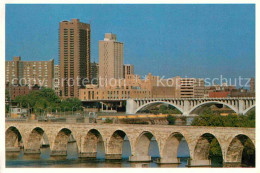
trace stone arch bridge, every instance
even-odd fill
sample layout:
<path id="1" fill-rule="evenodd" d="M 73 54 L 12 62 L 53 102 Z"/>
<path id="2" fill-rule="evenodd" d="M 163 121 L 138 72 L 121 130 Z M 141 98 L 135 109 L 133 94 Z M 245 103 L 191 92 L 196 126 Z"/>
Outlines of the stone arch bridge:
<path id="1" fill-rule="evenodd" d="M 150 105 L 155 104 L 162 103 L 174 106 L 176 108 L 184 115 L 188 116 L 196 109 L 201 106 L 208 104 L 222 104 L 228 107 L 238 114 L 245 114 L 252 109 L 255 108 L 255 97 L 236 97 L 232 98 L 155 98 L 133 99 L 129 99 L 125 102 L 127 102 L 126 107 L 126 113 L 129 114 L 135 114 L 140 110 Z"/>
<path id="2" fill-rule="evenodd" d="M 254 147 L 255 143 L 255 128 L 213 127 L 155 125 L 137 125 L 117 124 L 99 125 L 95 124 L 67 123 L 41 123 L 19 122 L 6 122 L 6 151 L 15 151 L 20 148 L 24 149 L 25 154 L 40 153 L 42 143 L 48 143 L 51 151 L 51 156 L 62 155 L 67 155 L 67 145 L 69 141 L 75 141 L 77 148 L 79 157 L 96 157 L 98 142 L 102 142 L 104 146 L 106 159 L 121 159 L 123 143 L 125 136 L 129 139 L 131 151 L 131 155 L 128 161 L 150 161 L 151 157 L 148 151 L 152 137 L 157 141 L 160 157 L 158 160 L 159 163 L 180 163 L 179 158 L 177 158 L 178 147 L 182 139 L 186 139 L 190 154 L 189 166 L 210 165 L 209 154 L 210 141 L 215 137 L 220 145 L 224 163 L 231 164 L 240 164 L 242 159 L 242 152 L 244 147 L 245 139 L 249 139 Z"/>

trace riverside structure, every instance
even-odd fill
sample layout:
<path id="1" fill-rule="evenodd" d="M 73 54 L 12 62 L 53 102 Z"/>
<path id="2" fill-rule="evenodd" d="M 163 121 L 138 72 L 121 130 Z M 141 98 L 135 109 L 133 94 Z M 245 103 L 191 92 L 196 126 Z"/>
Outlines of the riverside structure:
<path id="1" fill-rule="evenodd" d="M 58 123 L 6 122 L 5 130 L 6 138 L 6 151 L 20 151 L 20 148 L 23 148 L 25 154 L 40 154 L 42 145 L 49 145 L 51 152 L 51 156 L 62 156 L 67 155 L 67 146 L 68 142 L 75 142 L 77 147 L 79 157 L 92 158 L 96 158 L 98 142 L 102 142 L 104 146 L 106 159 L 121 159 L 122 155 L 122 147 L 124 139 L 126 135 L 130 143 L 131 153 L 128 161 L 137 162 L 151 161 L 151 157 L 149 154 L 149 148 L 152 137 L 157 141 L 160 157 L 156 162 L 163 163 L 178 163 L 181 161 L 177 157 L 178 148 L 181 140 L 184 138 L 188 145 L 190 155 L 189 166 L 211 166 L 211 161 L 209 155 L 210 139 L 216 138 L 220 146 L 224 165 L 240 166 L 242 159 L 242 153 L 245 144 L 242 139 L 248 139 L 255 147 L 255 128 L 221 127 L 183 126 L 155 125 L 138 125 L 114 124 L 104 125 L 77 123 Z"/>

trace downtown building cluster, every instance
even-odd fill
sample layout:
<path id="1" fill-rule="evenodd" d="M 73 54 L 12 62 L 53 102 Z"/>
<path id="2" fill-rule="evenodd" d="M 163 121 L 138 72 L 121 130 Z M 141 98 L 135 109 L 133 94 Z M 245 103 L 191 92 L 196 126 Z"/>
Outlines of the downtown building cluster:
<path id="1" fill-rule="evenodd" d="M 6 61 L 6 74 L 5 82 L 11 93 L 13 100 L 16 96 L 29 93 L 26 88 L 31 91 L 35 86 L 53 88 L 57 94 L 63 98 L 77 97 L 81 100 L 101 100 L 137 98 L 183 98 L 222 97 L 228 97 L 235 88 L 231 86 L 217 86 L 205 87 L 205 83 L 203 79 L 193 78 L 182 78 L 178 76 L 171 78 L 163 79 L 158 76 L 154 76 L 150 73 L 143 78 L 139 75 L 136 75 L 134 71 L 134 65 L 128 64 L 124 64 L 124 46 L 123 42 L 118 41 L 116 34 L 110 33 L 105 33 L 104 40 L 99 41 L 99 63 L 95 62 L 91 63 L 91 28 L 90 24 L 80 22 L 80 19 L 73 19 L 70 21 L 63 21 L 59 23 L 59 64 L 54 66 L 54 60 L 46 61 L 22 61 L 20 57 L 14 57 L 13 61 Z M 250 87 L 253 88 L 254 84 Z"/>

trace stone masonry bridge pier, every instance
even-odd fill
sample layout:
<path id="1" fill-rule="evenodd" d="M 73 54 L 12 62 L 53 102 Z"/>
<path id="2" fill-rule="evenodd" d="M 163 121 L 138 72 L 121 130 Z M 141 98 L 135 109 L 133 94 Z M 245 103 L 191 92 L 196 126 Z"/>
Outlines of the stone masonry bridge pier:
<path id="1" fill-rule="evenodd" d="M 148 106 L 155 104 L 161 103 L 170 105 L 174 107 L 180 111 L 183 115 L 189 116 L 195 110 L 200 107 L 204 105 L 211 104 L 221 104 L 226 106 L 233 110 L 235 113 L 244 115 L 245 114 L 255 107 L 255 97 L 235 97 L 233 98 L 158 98 L 128 99 L 126 102 L 126 113 L 129 114 L 135 114 L 142 109 L 143 109 Z"/>
<path id="2" fill-rule="evenodd" d="M 96 157 L 98 141 L 104 144 L 106 159 L 121 159 L 123 142 L 126 135 L 129 140 L 131 151 L 131 155 L 128 161 L 150 161 L 149 148 L 152 137 L 157 141 L 160 157 L 158 160 L 159 163 L 180 163 L 179 158 L 177 158 L 177 154 L 180 141 L 184 138 L 187 142 L 190 154 L 189 166 L 207 166 L 211 165 L 209 154 L 210 140 L 215 137 L 220 145 L 224 163 L 234 165 L 240 164 L 242 159 L 242 152 L 244 148 L 244 139 L 249 139 L 255 147 L 255 128 L 213 127 L 156 125 L 138 125 L 116 124 L 104 124 L 100 125 L 96 124 L 72 123 L 50 123 L 16 122 L 6 122 L 6 151 L 18 151 L 21 146 L 26 154 L 40 153 L 43 140 L 49 143 L 52 156 L 61 155 L 67 155 L 67 146 L 69 141 L 75 141 L 77 148 L 79 157 Z"/>

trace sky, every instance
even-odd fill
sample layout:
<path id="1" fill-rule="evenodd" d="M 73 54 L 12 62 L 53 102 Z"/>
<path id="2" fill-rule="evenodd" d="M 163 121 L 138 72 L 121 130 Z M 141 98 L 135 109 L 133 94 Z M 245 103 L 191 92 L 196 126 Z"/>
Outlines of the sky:
<path id="1" fill-rule="evenodd" d="M 210 78 L 223 76 L 228 78 L 247 77 L 255 77 L 255 5 L 251 4 L 233 5 L 202 5 L 173 4 L 163 5 L 101 5 L 91 5 L 87 4 L 67 5 L 52 5 L 42 4 L 36 5 L 6 4 L 6 60 L 12 60 L 12 56 L 21 56 L 23 60 L 49 60 L 54 58 L 56 65 L 59 61 L 58 48 L 58 36 L 59 22 L 76 18 L 85 23 L 91 23 L 91 61 L 98 61 L 98 41 L 104 39 L 104 34 L 108 32 L 116 33 L 118 41 L 124 42 L 124 64 L 134 64 L 136 74 L 144 75 L 150 72 L 154 75 L 169 77 L 173 76 Z"/>

